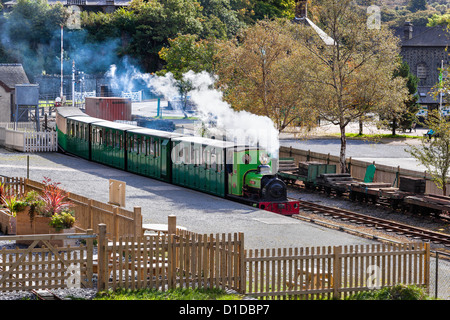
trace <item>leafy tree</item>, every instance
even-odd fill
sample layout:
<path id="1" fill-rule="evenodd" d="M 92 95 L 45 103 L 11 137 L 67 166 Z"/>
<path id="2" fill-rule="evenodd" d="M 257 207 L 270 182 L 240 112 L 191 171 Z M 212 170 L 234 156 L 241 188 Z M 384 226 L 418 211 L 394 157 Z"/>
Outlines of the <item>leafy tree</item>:
<path id="1" fill-rule="evenodd" d="M 205 17 L 203 24 L 204 29 L 202 35 L 205 38 L 212 37 L 226 39 L 236 35 L 240 29 L 244 27 L 245 23 L 239 19 L 239 15 L 237 11 L 233 10 L 231 4 L 231 0 L 198 0 L 203 8 L 202 13 Z"/>
<path id="2" fill-rule="evenodd" d="M 214 55 L 216 51 L 216 48 L 212 40 L 196 40 L 200 37 L 196 35 L 180 35 L 174 39 L 169 39 L 169 47 L 163 47 L 159 53 L 160 58 L 166 62 L 166 64 L 162 70 L 156 73 L 159 75 L 163 75 L 169 72 L 172 73 L 177 83 L 178 90 L 183 102 L 183 110 L 185 110 L 187 103 L 187 97 L 190 90 L 192 90 L 192 86 L 191 82 L 183 77 L 184 74 L 190 71 L 197 73 L 204 71 L 208 71 L 211 75 L 213 73 L 214 65 Z"/>
<path id="3" fill-rule="evenodd" d="M 412 12 L 420 11 L 422 10 L 426 10 L 427 8 L 427 1 L 425 0 L 410 0 L 408 5 L 407 8 Z"/>
<path id="4" fill-rule="evenodd" d="M 427 27 L 428 26 L 430 26 L 431 27 L 440 25 L 445 26 L 450 26 L 450 13 L 445 13 L 447 14 L 440 15 L 434 14 L 428 21 Z"/>
<path id="5" fill-rule="evenodd" d="M 291 22 L 286 20 L 262 20 L 244 31 L 237 40 L 233 40 L 220 43 L 218 51 L 216 72 L 219 77 L 218 86 L 224 93 L 224 98 L 237 110 L 245 110 L 254 114 L 266 116 L 272 119 L 280 132 L 290 125 L 294 124 L 300 118 L 304 127 L 314 121 L 314 110 L 307 94 L 307 83 L 303 81 L 310 61 L 307 56 L 307 52 L 295 42 L 291 29 L 293 26 Z"/>
<path id="6" fill-rule="evenodd" d="M 325 33 L 333 39 L 334 43 L 326 45 L 313 29 L 307 26 L 298 26 L 298 33 L 299 45 L 309 51 L 310 61 L 308 65 L 309 80 L 316 85 L 308 93 L 313 101 L 320 118 L 339 126 L 341 143 L 340 154 L 340 172 L 346 172 L 346 128 L 349 123 L 359 119 L 369 112 L 379 112 L 389 107 L 400 107 L 408 94 L 402 77 L 392 78 L 393 72 L 400 65 L 398 39 L 385 26 L 380 29 L 368 29 L 366 25 L 366 16 L 365 11 L 361 12 L 353 5 L 351 0 L 317 0 L 317 23 L 321 26 Z"/>
<path id="7" fill-rule="evenodd" d="M 2 16 L 2 44 L 7 55 L 18 62 L 21 62 L 28 74 L 40 74 L 43 70 L 50 72 L 57 70 L 60 49 L 59 40 L 59 36 L 61 25 L 64 25 L 69 15 L 61 3 L 49 6 L 46 0 L 18 0 L 10 12 L 6 13 Z"/>
<path id="8" fill-rule="evenodd" d="M 418 160 L 421 164 L 425 166 L 432 177 L 434 182 L 438 188 L 443 190 L 443 195 L 447 195 L 447 184 L 449 181 L 448 175 L 450 172 L 450 122 L 442 116 L 438 110 L 434 110 L 429 112 L 424 124 L 435 132 L 436 138 L 423 138 L 420 146 L 411 146 L 408 150 L 412 156 Z"/>
<path id="9" fill-rule="evenodd" d="M 213 40 L 206 40 L 202 39 L 198 40 L 198 35 L 180 35 L 174 39 L 169 39 L 169 47 L 164 47 L 160 50 L 159 55 L 166 63 L 163 70 L 157 73 L 164 74 L 170 71 L 174 76 L 174 78 L 180 80 L 183 74 L 191 70 L 197 73 L 205 70 L 212 74 L 214 67 L 214 61 L 213 61 L 216 48 Z"/>
<path id="10" fill-rule="evenodd" d="M 386 111 L 382 112 L 382 116 L 386 117 L 387 122 L 389 122 L 385 124 L 392 129 L 392 134 L 395 135 L 396 133 L 396 129 L 401 128 L 402 130 L 411 129 L 412 124 L 416 119 L 416 114 L 419 110 L 418 97 L 417 92 L 418 82 L 418 78 L 413 74 L 410 71 L 409 65 L 405 62 L 401 62 L 403 63 L 394 71 L 394 77 L 400 77 L 406 79 L 406 86 L 408 90 L 408 95 L 404 102 L 404 108 L 388 108 Z"/>

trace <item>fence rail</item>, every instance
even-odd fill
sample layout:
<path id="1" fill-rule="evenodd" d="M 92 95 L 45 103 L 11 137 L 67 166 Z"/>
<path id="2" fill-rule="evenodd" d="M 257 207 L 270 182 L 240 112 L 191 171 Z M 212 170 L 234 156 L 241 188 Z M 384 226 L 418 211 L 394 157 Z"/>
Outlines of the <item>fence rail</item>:
<path id="1" fill-rule="evenodd" d="M 392 286 L 399 283 L 412 284 L 429 288 L 430 256 L 429 244 L 415 243 L 405 244 L 385 244 L 361 246 L 294 248 L 249 250 L 246 254 L 245 258 L 247 273 L 247 289 L 246 293 L 252 296 L 269 299 L 294 299 L 341 298 L 354 293 L 379 287 Z"/>
<path id="2" fill-rule="evenodd" d="M 15 236 L 6 236 L 0 237 L 0 241 L 11 241 L 20 240 L 31 241 L 31 245 L 25 248 L 7 249 L 3 248 L 0 251 L 0 291 L 20 291 L 45 288 L 49 289 L 73 287 L 82 287 L 93 288 L 93 236 L 92 229 L 85 234 L 59 234 L 37 235 Z M 61 240 L 69 238 L 74 236 L 86 240 L 86 245 L 82 245 L 74 247 L 66 246 L 60 247 L 56 247 L 50 242 L 53 240 Z"/>
<path id="3" fill-rule="evenodd" d="M 235 289 L 240 292 L 243 285 L 243 272 L 242 268 L 244 239 L 242 234 L 203 235 L 185 231 L 177 230 L 177 234 L 157 236 L 148 236 L 136 238 L 132 237 L 123 237 L 107 242 L 106 235 L 106 226 L 102 224 L 100 228 L 98 249 L 99 255 L 98 286 L 99 290 L 122 288 L 138 289 L 148 287 L 162 290 L 187 287 L 200 288 L 210 288 L 214 287 Z"/>

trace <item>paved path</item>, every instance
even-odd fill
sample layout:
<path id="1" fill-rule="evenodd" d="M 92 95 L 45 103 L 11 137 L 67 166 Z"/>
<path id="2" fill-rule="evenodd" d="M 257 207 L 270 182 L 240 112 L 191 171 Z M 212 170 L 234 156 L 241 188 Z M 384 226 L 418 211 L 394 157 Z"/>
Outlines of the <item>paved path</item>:
<path id="1" fill-rule="evenodd" d="M 135 206 L 142 207 L 143 223 L 167 223 L 167 215 L 176 214 L 178 224 L 198 233 L 223 233 L 244 232 L 246 248 L 268 248 L 287 247 L 370 244 L 376 242 L 348 234 L 268 212 L 254 209 L 244 205 L 173 185 L 110 168 L 102 165 L 57 153 L 39 153 L 30 155 L 30 167 L 29 176 L 31 180 L 42 181 L 44 177 L 49 177 L 68 191 L 105 202 L 109 200 L 109 189 L 108 180 L 112 178 L 126 182 L 126 208 L 131 209 Z M 27 154 L 11 152 L 0 149 L 0 175 L 27 177 Z"/>

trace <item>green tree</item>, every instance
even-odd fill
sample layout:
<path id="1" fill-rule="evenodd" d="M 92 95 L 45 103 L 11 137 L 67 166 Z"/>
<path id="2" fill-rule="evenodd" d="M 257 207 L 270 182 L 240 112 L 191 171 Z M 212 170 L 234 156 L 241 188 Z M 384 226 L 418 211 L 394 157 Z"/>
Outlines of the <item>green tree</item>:
<path id="1" fill-rule="evenodd" d="M 169 39 L 169 47 L 163 47 L 159 53 L 160 58 L 166 62 L 164 67 L 158 74 L 162 75 L 168 72 L 173 74 L 175 79 L 179 80 L 182 78 L 183 74 L 191 70 L 197 73 L 203 71 L 207 71 L 212 74 L 214 69 L 214 55 L 217 50 L 213 40 L 199 39 L 198 35 L 179 35 L 174 39 Z"/>
<path id="2" fill-rule="evenodd" d="M 183 77 L 184 74 L 190 71 L 197 73 L 204 71 L 206 71 L 212 74 L 214 69 L 214 55 L 216 51 L 216 47 L 213 40 L 198 40 L 198 35 L 180 35 L 174 39 L 169 39 L 169 47 L 163 47 L 159 53 L 160 58 L 166 62 L 165 66 L 162 70 L 157 72 L 157 75 L 163 75 L 169 72 L 172 73 L 176 82 L 180 96 L 183 102 L 183 110 L 185 110 L 187 103 L 187 98 L 190 90 L 192 90 L 192 86 L 191 82 Z"/>
<path id="3" fill-rule="evenodd" d="M 424 137 L 420 146 L 411 146 L 408 150 L 412 156 L 418 160 L 421 164 L 425 166 L 432 177 L 434 182 L 438 188 L 443 190 L 443 195 L 447 195 L 447 184 L 449 180 L 448 176 L 450 171 L 450 122 L 442 116 L 438 110 L 434 110 L 429 113 L 425 125 L 430 129 L 432 129 L 437 137 L 429 139 Z"/>
<path id="4" fill-rule="evenodd" d="M 428 21 L 427 27 L 428 26 L 432 27 L 440 25 L 449 27 L 450 25 L 450 13 L 447 13 L 445 14 L 440 15 L 434 14 Z"/>
<path id="5" fill-rule="evenodd" d="M 349 123 L 358 120 L 369 112 L 377 113 L 389 107 L 400 108 L 407 95 L 404 79 L 391 77 L 400 64 L 398 39 L 386 28 L 382 25 L 380 29 L 367 29 L 367 20 L 365 11 L 361 11 L 353 5 L 352 0 L 317 0 L 317 16 L 314 17 L 325 33 L 333 39 L 328 45 L 316 33 L 310 26 L 298 25 L 298 43 L 309 51 L 310 60 L 308 66 L 307 73 L 311 82 L 316 85 L 308 93 L 315 106 L 320 118 L 339 126 L 341 143 L 340 154 L 340 171 L 344 173 L 347 169 L 346 162 L 346 128 Z"/>
<path id="6" fill-rule="evenodd" d="M 307 95 L 308 89 L 308 83 L 304 81 L 309 61 L 307 51 L 296 43 L 292 31 L 293 24 L 288 20 L 262 20 L 247 29 L 235 40 L 226 41 L 221 43 L 218 50 L 216 71 L 218 76 L 218 86 L 224 93 L 224 98 L 236 110 L 244 110 L 259 115 L 266 116 L 272 119 L 279 132 L 302 119 L 302 125 L 307 126 L 314 122 L 314 104 Z"/>
<path id="7" fill-rule="evenodd" d="M 233 37 L 238 33 L 240 29 L 244 27 L 245 23 L 239 19 L 239 15 L 237 11 L 232 9 L 231 2 L 230 0 L 198 0 L 203 8 L 202 13 L 205 17 L 203 24 L 203 31 L 202 35 L 204 38 L 208 38 L 212 36 L 219 39 L 219 37 L 223 39 Z"/>
<path id="8" fill-rule="evenodd" d="M 408 63 L 404 61 L 394 72 L 393 78 L 400 77 L 406 79 L 406 86 L 408 90 L 408 95 L 404 102 L 404 108 L 389 108 L 385 111 L 380 113 L 386 118 L 386 126 L 392 129 L 392 134 L 395 135 L 398 128 L 404 130 L 411 129 L 412 124 L 416 121 L 416 114 L 419 110 L 417 90 L 419 79 L 415 75 L 411 73 Z"/>
<path id="9" fill-rule="evenodd" d="M 43 71 L 50 72 L 57 70 L 60 49 L 59 40 L 60 26 L 65 24 L 68 17 L 68 13 L 60 2 L 51 6 L 44 0 L 18 0 L 17 4 L 13 6 L 12 11 L 5 13 L 2 17 L 2 44 L 6 51 L 8 56 L 17 61 L 22 63 L 28 74 L 39 74 Z"/>
<path id="10" fill-rule="evenodd" d="M 410 0 L 407 7 L 411 12 L 421 11 L 422 10 L 426 10 L 427 8 L 427 1 L 425 0 Z"/>

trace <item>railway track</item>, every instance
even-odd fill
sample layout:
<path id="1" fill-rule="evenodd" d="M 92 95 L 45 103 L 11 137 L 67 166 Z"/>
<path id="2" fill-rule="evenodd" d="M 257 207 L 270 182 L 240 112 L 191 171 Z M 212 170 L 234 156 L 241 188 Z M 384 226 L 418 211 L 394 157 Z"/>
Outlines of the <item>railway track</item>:
<path id="1" fill-rule="evenodd" d="M 392 232 L 397 234 L 406 236 L 418 241 L 430 241 L 431 243 L 443 245 L 450 248 L 450 235 L 445 234 L 400 223 L 389 220 L 374 217 L 342 209 L 329 207 L 310 202 L 299 200 L 300 204 L 300 210 L 308 211 L 313 213 L 320 214 L 345 221 L 374 228 L 388 232 Z"/>
<path id="2" fill-rule="evenodd" d="M 32 293 L 36 296 L 38 300 L 64 300 L 58 296 L 51 291 L 46 289 L 40 289 L 38 290 L 31 290 Z"/>

